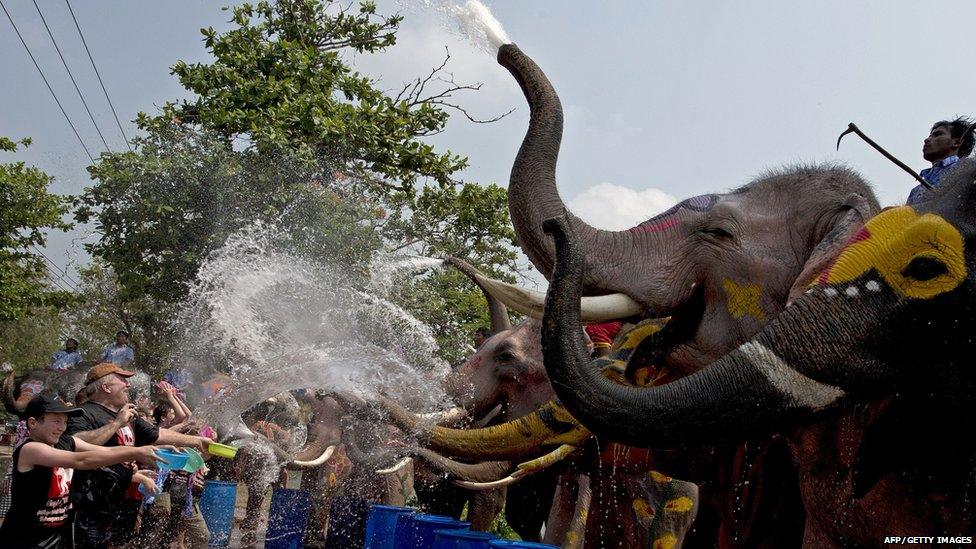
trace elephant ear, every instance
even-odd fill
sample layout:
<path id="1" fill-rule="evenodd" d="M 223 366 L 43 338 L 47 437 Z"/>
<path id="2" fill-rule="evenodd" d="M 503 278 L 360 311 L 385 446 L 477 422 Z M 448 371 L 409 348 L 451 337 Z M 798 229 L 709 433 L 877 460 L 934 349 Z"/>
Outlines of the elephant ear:
<path id="1" fill-rule="evenodd" d="M 811 282 L 834 262 L 848 243 L 867 221 L 879 211 L 874 201 L 860 194 L 854 193 L 845 199 L 842 210 L 835 215 L 823 238 L 814 248 L 790 290 L 788 304 L 804 293 Z"/>

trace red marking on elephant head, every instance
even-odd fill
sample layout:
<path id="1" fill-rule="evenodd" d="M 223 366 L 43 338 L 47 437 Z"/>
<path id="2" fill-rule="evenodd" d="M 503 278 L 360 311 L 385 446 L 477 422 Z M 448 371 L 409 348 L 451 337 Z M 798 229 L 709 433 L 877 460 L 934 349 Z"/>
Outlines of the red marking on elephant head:
<path id="1" fill-rule="evenodd" d="M 826 285 L 830 274 L 838 259 L 843 253 L 848 248 L 854 244 L 866 240 L 872 235 L 866 226 L 851 236 L 841 249 L 841 251 L 821 273 L 817 279 L 817 284 L 822 285 Z"/>

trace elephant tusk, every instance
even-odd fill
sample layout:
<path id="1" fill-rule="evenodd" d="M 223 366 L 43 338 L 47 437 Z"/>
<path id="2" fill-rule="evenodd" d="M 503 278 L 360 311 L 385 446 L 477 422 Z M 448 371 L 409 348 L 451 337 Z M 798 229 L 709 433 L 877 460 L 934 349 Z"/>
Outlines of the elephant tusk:
<path id="1" fill-rule="evenodd" d="M 470 490 L 481 491 L 507 487 L 519 481 L 523 478 L 539 472 L 580 451 L 578 446 L 564 444 L 555 450 L 541 457 L 519 464 L 514 472 L 499 480 L 488 482 L 475 482 L 460 480 L 452 481 L 455 485 Z"/>
<path id="2" fill-rule="evenodd" d="M 486 291 L 512 309 L 536 319 L 541 319 L 544 311 L 545 293 L 527 289 L 491 278 L 471 266 L 468 274 Z M 583 297 L 581 301 L 581 318 L 584 323 L 602 322 L 643 315 L 644 307 L 639 303 L 623 293 L 616 293 L 601 296 Z"/>
<path id="3" fill-rule="evenodd" d="M 473 424 L 472 427 L 477 428 L 482 428 L 489 424 L 493 420 L 501 413 L 502 409 L 502 404 L 500 403 L 493 408 L 484 416 Z"/>
<path id="4" fill-rule="evenodd" d="M 294 460 L 290 463 L 296 467 L 305 468 L 309 468 L 321 466 L 329 460 L 335 451 L 336 447 L 335 445 L 329 445 L 318 458 L 310 461 L 302 461 Z"/>
<path id="5" fill-rule="evenodd" d="M 440 411 L 420 414 L 417 415 L 423 421 L 437 424 L 450 423 L 454 423 L 466 417 L 467 413 L 464 408 L 458 407 L 454 407 L 449 409 Z"/>
<path id="6" fill-rule="evenodd" d="M 397 473 L 413 461 L 411 457 L 404 457 L 391 467 L 383 469 L 377 469 L 374 473 L 381 474 L 386 474 Z"/>

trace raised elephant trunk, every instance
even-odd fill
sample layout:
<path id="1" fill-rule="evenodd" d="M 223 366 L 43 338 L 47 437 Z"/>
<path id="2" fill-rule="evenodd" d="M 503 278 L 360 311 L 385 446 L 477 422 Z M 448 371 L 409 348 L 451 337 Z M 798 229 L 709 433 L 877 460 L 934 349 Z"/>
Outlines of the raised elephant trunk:
<path id="1" fill-rule="evenodd" d="M 581 295 L 601 295 L 616 292 L 622 292 L 636 299 L 648 309 L 651 316 L 667 316 L 691 294 L 696 279 L 677 285 L 679 292 L 665 284 L 666 273 L 673 277 L 667 257 L 672 246 L 667 232 L 660 233 L 599 230 L 585 223 L 568 211 L 557 190 L 555 174 L 563 127 L 563 114 L 558 95 L 542 70 L 514 44 L 506 44 L 499 49 L 497 61 L 510 71 L 519 83 L 530 106 L 530 121 L 528 130 L 513 165 L 508 192 L 510 213 L 522 249 L 540 272 L 548 277 L 552 271 L 555 255 L 553 244 L 542 232 L 542 221 L 564 214 L 580 237 L 586 250 L 584 276 L 581 285 Z M 696 273 L 686 273 L 686 277 L 695 277 Z"/>
<path id="2" fill-rule="evenodd" d="M 625 444 L 641 447 L 693 443 L 710 443 L 729 436 L 739 437 L 775 428 L 774 422 L 809 413 L 830 406 L 844 396 L 842 389 L 813 379 L 790 364 L 784 357 L 795 357 L 805 352 L 821 352 L 818 362 L 844 364 L 840 341 L 851 334 L 833 336 L 821 325 L 812 333 L 797 333 L 789 339 L 782 337 L 783 328 L 806 316 L 794 306 L 785 312 L 762 334 L 695 374 L 658 387 L 638 388 L 615 383 L 590 364 L 585 343 L 580 336 L 579 300 L 584 267 L 581 245 L 567 219 L 560 217 L 545 222 L 545 230 L 553 236 L 557 252 L 556 266 L 550 284 L 542 330 L 544 362 L 556 394 L 574 417 L 595 433 Z M 788 355 L 778 352 L 778 346 L 790 351 Z"/>

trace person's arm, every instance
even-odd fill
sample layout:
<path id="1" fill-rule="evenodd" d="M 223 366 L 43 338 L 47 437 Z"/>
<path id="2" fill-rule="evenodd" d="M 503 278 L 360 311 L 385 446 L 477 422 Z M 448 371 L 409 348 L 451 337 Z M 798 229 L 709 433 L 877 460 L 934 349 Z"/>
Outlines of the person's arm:
<path id="1" fill-rule="evenodd" d="M 174 417 L 172 422 L 174 425 L 182 423 L 189 417 L 188 409 L 182 402 L 176 394 L 176 388 L 171 385 L 167 384 L 164 390 L 167 399 L 174 411 Z"/>
<path id="2" fill-rule="evenodd" d="M 18 463 L 18 469 L 22 468 L 29 471 L 33 466 L 56 467 L 63 467 L 82 470 L 89 470 L 130 461 L 138 461 L 144 463 L 153 463 L 157 458 L 154 447 L 140 447 L 122 446 L 98 450 L 74 451 L 61 450 L 39 442 L 31 442 L 26 444 L 21 448 Z"/>
<path id="3" fill-rule="evenodd" d="M 178 391 L 174 386 L 174 395 L 183 413 L 184 417 L 183 421 L 185 421 L 192 417 L 192 411 L 185 402 L 179 395 Z"/>
<path id="4" fill-rule="evenodd" d="M 165 445 L 167 444 L 176 446 L 193 447 L 205 452 L 207 451 L 207 446 L 213 441 L 209 438 L 184 434 L 165 428 L 160 428 L 158 437 L 154 444 L 159 445 Z"/>
<path id="5" fill-rule="evenodd" d="M 136 406 L 130 403 L 119 410 L 115 420 L 97 429 L 81 431 L 74 431 L 71 427 L 71 420 L 69 420 L 69 430 L 71 435 L 91 444 L 98 445 L 104 445 L 120 429 L 131 421 L 136 413 Z"/>

